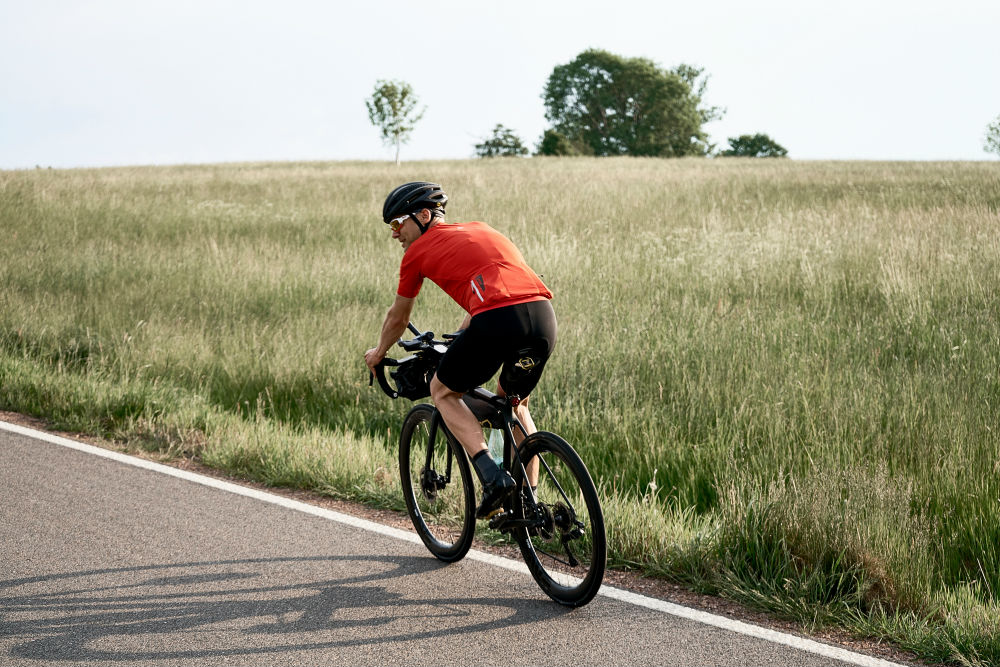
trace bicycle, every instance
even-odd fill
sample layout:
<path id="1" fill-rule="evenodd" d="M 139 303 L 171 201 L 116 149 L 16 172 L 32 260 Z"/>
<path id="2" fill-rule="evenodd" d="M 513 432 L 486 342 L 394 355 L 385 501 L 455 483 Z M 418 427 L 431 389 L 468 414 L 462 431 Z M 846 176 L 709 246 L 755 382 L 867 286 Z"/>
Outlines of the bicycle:
<path id="1" fill-rule="evenodd" d="M 497 463 L 511 475 L 517 485 L 500 511 L 487 519 L 490 528 L 515 539 L 531 574 L 542 590 L 557 603 L 577 608 L 592 600 L 602 584 L 606 563 L 606 538 L 603 515 L 595 485 L 581 458 L 565 440 L 552 433 L 540 431 L 527 436 L 517 448 L 513 428 L 523 429 L 514 412 L 517 399 L 502 397 L 478 386 L 462 398 L 485 428 L 502 432 L 502 460 Z M 435 406 L 418 402 L 403 419 L 399 444 L 400 477 L 407 511 L 420 538 L 431 553 L 444 562 L 457 562 L 470 551 L 475 532 L 476 495 L 470 461 L 461 444 L 449 431 Z M 438 341 L 432 332 L 421 332 L 409 323 L 409 328 L 415 338 L 397 343 L 411 355 L 399 360 L 385 358 L 371 377 L 391 399 L 402 397 L 417 401 L 430 396 L 429 382 L 455 334 L 446 334 Z M 534 458 L 538 458 L 538 488 L 532 489 L 525 466 Z M 390 373 L 395 389 L 385 377 L 385 367 L 393 367 Z"/>

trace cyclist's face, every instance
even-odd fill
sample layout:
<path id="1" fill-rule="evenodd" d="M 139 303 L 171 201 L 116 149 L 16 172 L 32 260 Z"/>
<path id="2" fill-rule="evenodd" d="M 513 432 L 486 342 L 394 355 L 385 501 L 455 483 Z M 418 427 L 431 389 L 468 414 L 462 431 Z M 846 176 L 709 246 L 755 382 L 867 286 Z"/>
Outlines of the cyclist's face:
<path id="1" fill-rule="evenodd" d="M 422 235 L 419 227 L 412 217 L 407 216 L 406 219 L 399 224 L 398 228 L 392 231 L 392 237 L 400 242 L 405 252 L 409 245 Z M 430 220 L 430 213 L 425 209 L 415 214 L 425 224 Z"/>
<path id="2" fill-rule="evenodd" d="M 419 238 L 420 234 L 419 226 L 408 216 L 404 221 L 402 221 L 396 229 L 392 231 L 392 238 L 398 240 L 405 251 L 412 242 Z"/>

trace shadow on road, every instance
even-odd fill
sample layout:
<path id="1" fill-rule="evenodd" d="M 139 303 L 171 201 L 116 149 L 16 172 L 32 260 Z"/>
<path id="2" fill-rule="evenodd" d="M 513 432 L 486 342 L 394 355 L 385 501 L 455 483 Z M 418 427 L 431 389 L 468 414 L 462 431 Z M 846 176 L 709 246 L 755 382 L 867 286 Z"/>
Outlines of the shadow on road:
<path id="1" fill-rule="evenodd" d="M 526 624 L 563 615 L 567 611 L 545 599 L 474 599 L 446 593 L 441 597 L 412 595 L 399 578 L 433 574 L 445 565 L 425 557 L 318 556 L 314 557 L 249 559 L 105 569 L 0 581 L 0 647 L 6 646 L 10 658 L 51 661 L 128 662 L 232 656 L 248 656 L 426 640 Z M 315 574 L 346 572 L 351 563 L 364 563 L 373 574 L 327 578 Z"/>

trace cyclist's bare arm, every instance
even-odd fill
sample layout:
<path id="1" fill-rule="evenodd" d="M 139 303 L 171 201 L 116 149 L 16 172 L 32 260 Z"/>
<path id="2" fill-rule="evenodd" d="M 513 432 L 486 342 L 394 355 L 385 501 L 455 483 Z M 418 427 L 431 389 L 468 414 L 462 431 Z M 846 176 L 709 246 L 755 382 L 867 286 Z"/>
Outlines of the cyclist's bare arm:
<path id="1" fill-rule="evenodd" d="M 365 355 L 366 365 L 372 370 L 384 358 L 390 348 L 395 344 L 406 329 L 409 322 L 415 299 L 403 297 L 397 294 L 394 302 L 386 314 L 382 327 L 377 347 L 368 350 Z"/>

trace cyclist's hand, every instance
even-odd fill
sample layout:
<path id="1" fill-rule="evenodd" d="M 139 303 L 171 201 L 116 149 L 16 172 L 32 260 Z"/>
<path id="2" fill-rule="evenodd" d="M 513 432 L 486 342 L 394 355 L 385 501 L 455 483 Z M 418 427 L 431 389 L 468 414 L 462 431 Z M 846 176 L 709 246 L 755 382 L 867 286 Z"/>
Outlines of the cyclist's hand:
<path id="1" fill-rule="evenodd" d="M 385 353 L 380 353 L 378 348 L 370 348 L 365 354 L 365 363 L 373 374 L 375 371 L 375 367 L 385 358 Z"/>

